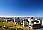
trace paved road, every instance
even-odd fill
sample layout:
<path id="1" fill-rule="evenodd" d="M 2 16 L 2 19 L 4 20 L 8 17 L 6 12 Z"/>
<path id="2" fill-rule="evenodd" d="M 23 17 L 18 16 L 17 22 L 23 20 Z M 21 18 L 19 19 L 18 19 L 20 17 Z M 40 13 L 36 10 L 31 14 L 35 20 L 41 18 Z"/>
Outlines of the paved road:
<path id="1" fill-rule="evenodd" d="M 43 28 L 41 29 L 35 29 L 38 30 L 43 30 Z"/>

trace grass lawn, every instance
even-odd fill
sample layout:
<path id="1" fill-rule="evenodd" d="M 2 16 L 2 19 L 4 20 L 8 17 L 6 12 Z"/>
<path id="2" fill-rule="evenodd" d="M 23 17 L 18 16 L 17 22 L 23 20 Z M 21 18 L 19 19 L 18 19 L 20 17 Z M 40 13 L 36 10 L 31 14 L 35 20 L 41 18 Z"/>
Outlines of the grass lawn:
<path id="1" fill-rule="evenodd" d="M 2 25 L 8 26 L 12 26 L 17 28 L 15 29 L 20 28 L 22 28 L 24 30 L 31 30 L 33 29 L 26 28 L 19 25 L 15 26 L 16 24 L 13 22 L 7 23 L 9 22 L 0 22 L 0 26 L 4 26 Z M 0 30 L 8 30 L 6 29 L 0 28 Z"/>

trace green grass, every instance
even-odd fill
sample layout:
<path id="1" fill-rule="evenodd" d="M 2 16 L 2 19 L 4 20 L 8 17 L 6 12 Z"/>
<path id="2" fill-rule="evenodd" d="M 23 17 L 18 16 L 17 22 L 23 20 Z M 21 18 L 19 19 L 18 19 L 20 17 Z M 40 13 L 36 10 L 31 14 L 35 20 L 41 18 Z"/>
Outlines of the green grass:
<path id="1" fill-rule="evenodd" d="M 13 23 L 15 22 L 9 22 L 11 23 L 6 22 L 2 23 L 4 22 L 0 22 L 0 26 L 4 26 L 2 25 L 9 26 L 14 26 L 16 27 L 16 29 L 18 28 L 22 28 L 24 30 L 29 30 L 29 28 L 26 28 L 19 25 L 15 26 L 17 24 Z M 5 30 L 7 29 L 0 28 L 0 30 Z M 32 30 L 31 28 L 30 30 Z"/>
<path id="2" fill-rule="evenodd" d="M 11 22 L 10 23 L 6 22 L 2 23 L 4 22 L 0 22 L 0 26 L 4 26 L 2 25 L 9 26 L 13 26 L 17 24 Z"/>

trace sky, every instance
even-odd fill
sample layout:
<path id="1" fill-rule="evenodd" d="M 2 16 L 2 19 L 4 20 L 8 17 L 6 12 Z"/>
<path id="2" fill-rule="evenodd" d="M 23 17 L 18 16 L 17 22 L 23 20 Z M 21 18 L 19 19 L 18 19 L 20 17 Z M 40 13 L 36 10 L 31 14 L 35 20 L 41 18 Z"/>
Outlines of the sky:
<path id="1" fill-rule="evenodd" d="M 43 16 L 43 0 L 0 0 L 0 16 Z"/>

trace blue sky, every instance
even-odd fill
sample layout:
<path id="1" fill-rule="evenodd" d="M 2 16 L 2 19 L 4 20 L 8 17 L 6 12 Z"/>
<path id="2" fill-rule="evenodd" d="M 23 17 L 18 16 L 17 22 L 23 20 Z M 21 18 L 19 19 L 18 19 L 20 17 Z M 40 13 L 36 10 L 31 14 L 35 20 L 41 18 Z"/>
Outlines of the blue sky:
<path id="1" fill-rule="evenodd" d="M 43 16 L 43 0 L 0 0 L 0 16 Z"/>

